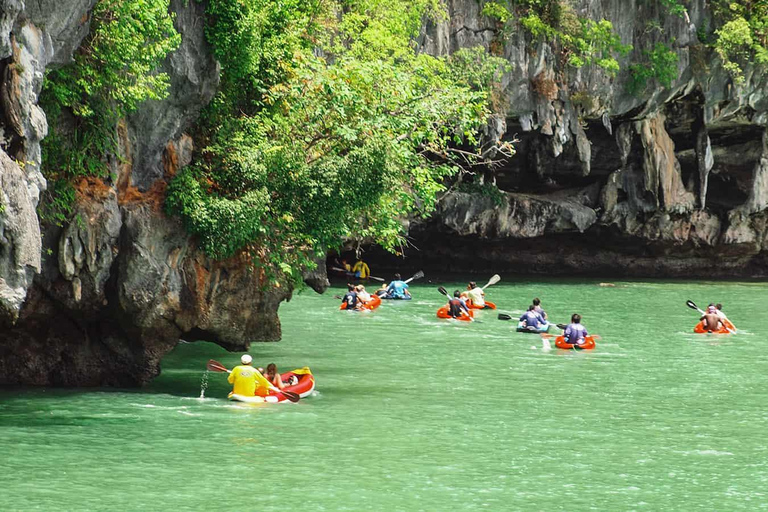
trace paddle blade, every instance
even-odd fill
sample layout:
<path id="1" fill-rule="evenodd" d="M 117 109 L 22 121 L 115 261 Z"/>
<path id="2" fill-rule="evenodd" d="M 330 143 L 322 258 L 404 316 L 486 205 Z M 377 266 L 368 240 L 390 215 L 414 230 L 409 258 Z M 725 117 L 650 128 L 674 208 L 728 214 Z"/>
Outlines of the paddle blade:
<path id="1" fill-rule="evenodd" d="M 423 271 L 419 271 L 410 278 L 405 281 L 406 284 L 409 283 L 414 280 L 419 279 L 424 277 L 424 273 Z"/>
<path id="2" fill-rule="evenodd" d="M 374 280 L 380 282 L 386 282 L 385 279 L 378 277 L 372 276 L 368 276 L 369 279 Z"/>
<path id="3" fill-rule="evenodd" d="M 696 304 L 692 301 L 687 299 L 686 304 L 689 308 L 697 310 L 699 309 Z"/>
<path id="4" fill-rule="evenodd" d="M 497 273 L 490 278 L 488 282 L 483 288 L 487 288 L 487 287 L 497 283 L 501 280 L 501 278 Z"/>
<path id="5" fill-rule="evenodd" d="M 497 317 L 500 320 L 512 320 L 512 316 L 504 313 L 499 313 Z"/>
<path id="6" fill-rule="evenodd" d="M 209 360 L 206 366 L 209 371 L 222 372 L 229 372 L 229 370 L 223 365 L 219 362 L 211 359 L 212 360 Z"/>
<path id="7" fill-rule="evenodd" d="M 294 392 L 282 390 L 281 392 L 286 398 L 288 400 L 294 403 L 298 402 L 300 399 L 300 395 Z"/>
<path id="8" fill-rule="evenodd" d="M 449 294 L 447 290 L 442 286 L 441 285 L 438 289 L 438 291 L 442 294 L 446 296 L 449 296 Z"/>
<path id="9" fill-rule="evenodd" d="M 567 327 L 567 325 L 565 324 L 560 323 L 556 324 L 556 326 L 558 329 L 565 330 Z"/>

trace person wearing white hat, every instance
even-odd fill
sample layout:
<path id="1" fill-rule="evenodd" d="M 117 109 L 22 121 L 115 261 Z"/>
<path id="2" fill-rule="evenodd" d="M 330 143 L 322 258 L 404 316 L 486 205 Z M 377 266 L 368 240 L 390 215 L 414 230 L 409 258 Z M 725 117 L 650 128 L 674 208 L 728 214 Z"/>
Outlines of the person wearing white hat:
<path id="1" fill-rule="evenodd" d="M 257 392 L 259 396 L 266 396 L 270 389 L 281 391 L 272 384 L 255 368 L 251 365 L 252 361 L 252 357 L 248 354 L 241 355 L 241 365 L 236 366 L 229 375 L 228 382 L 234 386 L 230 396 L 234 394 L 244 396 L 256 396 Z"/>

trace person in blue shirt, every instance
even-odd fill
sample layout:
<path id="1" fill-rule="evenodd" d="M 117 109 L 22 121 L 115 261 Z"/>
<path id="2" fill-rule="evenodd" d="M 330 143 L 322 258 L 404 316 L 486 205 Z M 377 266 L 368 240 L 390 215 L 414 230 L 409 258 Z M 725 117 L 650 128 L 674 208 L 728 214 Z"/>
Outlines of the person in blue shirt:
<path id="1" fill-rule="evenodd" d="M 534 311 L 539 314 L 544 321 L 548 320 L 547 319 L 547 315 L 546 312 L 542 309 L 541 304 L 541 300 L 538 298 L 534 298 L 532 302 L 532 303 L 534 307 Z"/>
<path id="2" fill-rule="evenodd" d="M 536 306 L 532 305 L 528 307 L 528 309 L 520 318 L 520 322 L 522 322 L 524 327 L 530 329 L 538 329 L 544 322 L 543 318 L 535 311 L 535 307 Z"/>
<path id="3" fill-rule="evenodd" d="M 564 332 L 564 337 L 566 342 L 571 344 L 580 345 L 584 344 L 588 335 L 586 328 L 581 323 L 581 316 L 578 314 L 572 314 L 571 323 L 567 326 Z"/>
<path id="4" fill-rule="evenodd" d="M 410 299 L 410 293 L 408 290 L 408 284 L 401 280 L 401 275 L 398 273 L 394 275 L 394 279 L 387 288 L 387 294 L 388 298 L 395 299 Z"/>

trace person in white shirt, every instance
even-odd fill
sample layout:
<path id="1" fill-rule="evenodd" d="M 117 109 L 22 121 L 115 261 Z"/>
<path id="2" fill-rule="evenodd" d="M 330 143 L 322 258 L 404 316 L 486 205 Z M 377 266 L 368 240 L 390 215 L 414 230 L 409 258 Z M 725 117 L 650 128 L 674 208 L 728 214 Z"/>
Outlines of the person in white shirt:
<path id="1" fill-rule="evenodd" d="M 476 282 L 472 281 L 468 283 L 467 290 L 462 295 L 470 300 L 475 307 L 479 307 L 481 308 L 485 306 L 484 293 L 483 289 L 477 286 Z"/>

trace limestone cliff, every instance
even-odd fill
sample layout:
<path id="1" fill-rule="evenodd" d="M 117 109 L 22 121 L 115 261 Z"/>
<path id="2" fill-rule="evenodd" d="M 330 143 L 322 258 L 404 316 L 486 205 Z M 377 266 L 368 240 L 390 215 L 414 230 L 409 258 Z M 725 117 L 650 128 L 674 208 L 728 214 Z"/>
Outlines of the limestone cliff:
<path id="1" fill-rule="evenodd" d="M 162 65 L 172 80 L 168 98 L 149 102 L 119 125 L 120 156 L 111 160 L 111 175 L 105 180 L 90 179 L 79 182 L 75 219 L 65 227 L 41 226 L 35 209 L 47 184 L 40 170 L 40 141 L 50 129 L 37 102 L 46 68 L 69 62 L 88 31 L 90 11 L 96 0 L 38 0 L 31 2 L 0 0 L 0 203 L 0 384 L 136 386 L 158 374 L 160 359 L 182 339 L 206 339 L 233 350 L 245 350 L 251 341 L 279 340 L 280 326 L 277 311 L 280 302 L 290 297 L 291 290 L 267 287 L 262 276 L 241 258 L 213 262 L 203 254 L 177 221 L 163 215 L 161 207 L 166 180 L 192 159 L 193 143 L 186 131 L 218 88 L 219 69 L 204 39 L 204 3 L 179 0 L 170 2 L 183 43 Z M 328 284 L 324 274 L 311 275 L 313 285 L 321 290 Z"/>
<path id="2" fill-rule="evenodd" d="M 685 15 L 676 16 L 665 11 L 662 2 L 647 0 L 581 0 L 572 3 L 578 16 L 610 20 L 623 43 L 635 49 L 620 61 L 621 70 L 615 79 L 596 66 L 565 67 L 554 45 L 534 38 L 513 19 L 504 30 L 511 35 L 500 38 L 501 29 L 498 21 L 481 15 L 483 1 L 451 0 L 447 19 L 425 27 L 420 42 L 424 51 L 443 55 L 464 47 L 482 45 L 510 61 L 515 67 L 503 79 L 506 138 L 517 138 L 518 155 L 483 179 L 493 181 L 505 194 L 500 204 L 474 194 L 448 193 L 432 220 L 413 226 L 411 234 L 420 250 L 408 256 L 439 268 L 448 247 L 461 268 L 478 257 L 498 271 L 580 272 L 649 275 L 766 275 L 768 196 L 766 125 L 768 118 L 767 75 L 762 71 L 748 66 L 743 84 L 733 81 L 714 51 L 697 38 L 715 25 L 706 1 L 692 0 Z M 652 82 L 642 91 L 628 92 L 630 63 L 641 61 L 643 52 L 662 40 L 671 45 L 678 57 L 677 77 L 668 88 Z"/>

